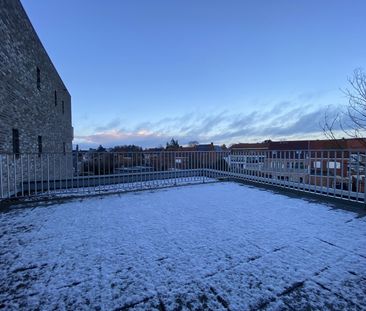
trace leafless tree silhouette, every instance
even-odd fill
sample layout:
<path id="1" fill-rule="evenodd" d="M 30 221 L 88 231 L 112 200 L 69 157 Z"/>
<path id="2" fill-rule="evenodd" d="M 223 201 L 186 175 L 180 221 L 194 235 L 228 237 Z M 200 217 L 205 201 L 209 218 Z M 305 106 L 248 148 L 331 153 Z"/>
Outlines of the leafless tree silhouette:
<path id="1" fill-rule="evenodd" d="M 328 139 L 336 140 L 337 132 L 341 131 L 346 137 L 358 139 L 366 146 L 366 73 L 361 67 L 354 70 L 352 77 L 348 78 L 349 87 L 343 90 L 342 91 L 348 100 L 348 103 L 344 111 L 337 112 L 335 116 L 325 115 L 325 119 L 322 128 L 325 135 Z"/>

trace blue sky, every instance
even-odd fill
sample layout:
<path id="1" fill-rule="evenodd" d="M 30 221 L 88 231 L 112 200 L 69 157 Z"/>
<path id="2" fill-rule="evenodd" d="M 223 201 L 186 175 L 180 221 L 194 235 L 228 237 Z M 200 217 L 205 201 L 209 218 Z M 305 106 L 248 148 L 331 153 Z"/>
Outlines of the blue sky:
<path id="1" fill-rule="evenodd" d="M 366 1 L 326 1 L 260 0 L 256 1 L 138 0 L 108 0 L 104 1 L 78 0 L 51 1 L 47 0 L 21 0 L 39 36 L 70 92 L 72 96 L 73 125 L 75 129 L 75 142 L 85 147 L 102 144 L 108 146 L 133 143 L 147 147 L 162 145 L 173 136 L 184 144 L 192 140 L 201 142 L 230 143 L 268 139 L 323 138 L 320 127 L 325 111 L 336 112 L 347 102 L 340 89 L 347 86 L 347 79 L 357 67 L 366 67 L 365 15 Z"/>

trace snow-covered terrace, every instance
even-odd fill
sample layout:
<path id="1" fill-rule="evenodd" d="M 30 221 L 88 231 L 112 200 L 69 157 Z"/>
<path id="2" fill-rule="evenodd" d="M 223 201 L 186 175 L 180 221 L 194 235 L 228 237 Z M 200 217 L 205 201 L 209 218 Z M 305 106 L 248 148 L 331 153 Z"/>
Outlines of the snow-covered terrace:
<path id="1" fill-rule="evenodd" d="M 226 182 L 88 198 L 12 210 L 0 214 L 0 307 L 9 310 L 51 309 L 136 310 L 197 310 L 201 309 L 224 310 L 298 310 L 311 309 L 360 310 L 366 308 L 366 220 L 357 214 L 320 203 L 312 202 L 234 183 Z"/>

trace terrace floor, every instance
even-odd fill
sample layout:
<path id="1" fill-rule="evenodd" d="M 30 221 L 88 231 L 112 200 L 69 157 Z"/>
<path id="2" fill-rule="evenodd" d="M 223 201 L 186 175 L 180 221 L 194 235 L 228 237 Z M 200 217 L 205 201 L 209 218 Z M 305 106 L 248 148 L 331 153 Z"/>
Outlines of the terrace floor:
<path id="1" fill-rule="evenodd" d="M 226 182 L 173 188 L 80 199 L 58 204 L 11 210 L 0 214 L 0 307 L 9 310 L 51 309 L 138 310 L 296 310 L 311 309 L 357 310 L 366 309 L 366 219 L 351 212 L 238 184 Z"/>

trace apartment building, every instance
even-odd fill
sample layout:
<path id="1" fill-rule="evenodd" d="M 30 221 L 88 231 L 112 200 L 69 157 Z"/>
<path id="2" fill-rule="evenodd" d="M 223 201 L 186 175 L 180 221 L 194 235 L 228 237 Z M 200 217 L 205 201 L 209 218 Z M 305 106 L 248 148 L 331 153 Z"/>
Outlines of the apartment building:
<path id="1" fill-rule="evenodd" d="M 242 143 L 231 146 L 231 153 L 229 163 L 231 170 L 250 175 L 298 183 L 303 183 L 325 187 L 333 187 L 363 191 L 364 185 L 366 160 L 365 147 L 365 141 L 361 139 L 340 139 L 338 140 L 309 140 L 287 141 L 268 141 L 261 143 L 249 144 L 251 143 Z"/>

